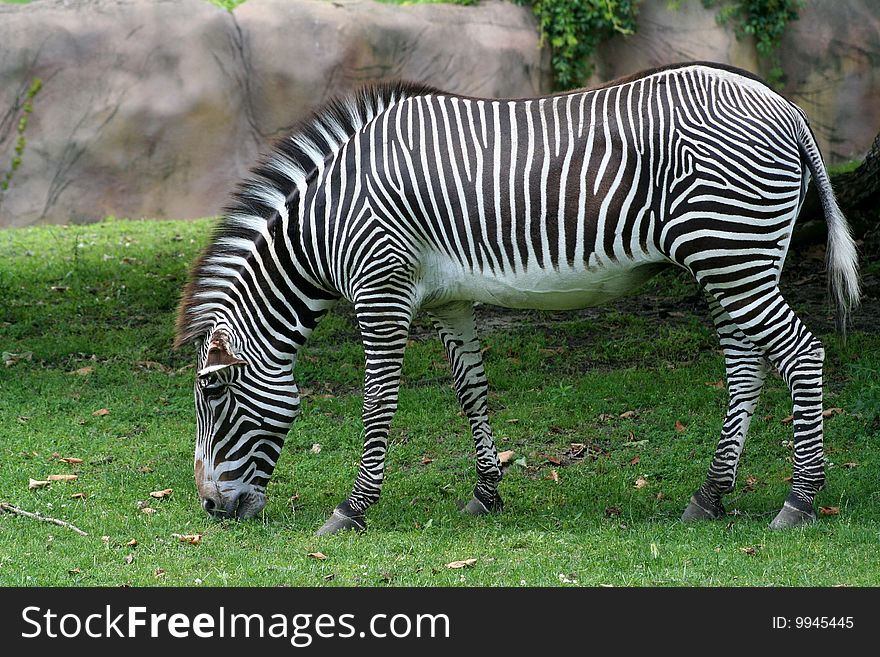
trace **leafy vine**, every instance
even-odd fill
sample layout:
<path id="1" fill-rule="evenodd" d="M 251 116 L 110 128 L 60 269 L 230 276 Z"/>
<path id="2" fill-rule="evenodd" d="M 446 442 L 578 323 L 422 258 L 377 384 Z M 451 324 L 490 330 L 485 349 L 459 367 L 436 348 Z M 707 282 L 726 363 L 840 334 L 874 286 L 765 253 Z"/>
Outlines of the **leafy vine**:
<path id="1" fill-rule="evenodd" d="M 20 110 L 21 114 L 18 121 L 17 128 L 17 137 L 13 151 L 14 152 L 10 166 L 0 181 L 0 192 L 4 192 L 8 190 L 13 176 L 15 172 L 21 164 L 26 145 L 26 140 L 25 133 L 28 125 L 29 117 L 33 111 L 33 100 L 42 88 L 42 80 L 36 77 L 32 82 L 26 94 Z M 2 203 L 3 196 L 0 193 L 0 203 Z"/>

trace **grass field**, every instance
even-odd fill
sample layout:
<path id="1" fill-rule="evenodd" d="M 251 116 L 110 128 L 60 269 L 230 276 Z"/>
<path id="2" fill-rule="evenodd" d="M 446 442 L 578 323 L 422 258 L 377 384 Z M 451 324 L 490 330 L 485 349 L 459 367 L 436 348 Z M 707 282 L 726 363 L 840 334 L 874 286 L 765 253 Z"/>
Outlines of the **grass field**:
<path id="1" fill-rule="evenodd" d="M 840 510 L 807 528 L 775 534 L 766 528 L 787 493 L 790 456 L 789 396 L 778 376 L 770 377 L 748 441 L 737 490 L 725 503 L 736 512 L 719 521 L 684 527 L 677 518 L 708 467 L 724 412 L 723 367 L 705 310 L 691 283 L 676 273 L 663 274 L 640 298 L 578 313 L 504 313 L 480 307 L 491 392 L 490 407 L 500 449 L 516 452 L 501 487 L 507 509 L 500 516 L 473 518 L 460 515 L 455 502 L 469 497 L 475 478 L 468 425 L 458 410 L 441 346 L 420 316 L 406 358 L 400 409 L 393 426 L 384 498 L 370 511 L 368 533 L 316 538 L 314 532 L 351 487 L 359 455 L 362 355 L 349 308 L 342 307 L 319 327 L 301 360 L 296 377 L 305 394 L 304 411 L 292 430 L 269 490 L 268 508 L 253 522 L 211 521 L 200 508 L 192 476 L 194 421 L 192 351 L 170 351 L 174 310 L 189 265 L 208 235 L 209 222 L 145 222 L 110 220 L 101 224 L 0 231 L 0 479 L 0 501 L 74 523 L 89 535 L 21 516 L 0 513 L 0 585 L 586 585 L 880 585 L 880 449 L 877 445 L 880 341 L 872 320 L 857 324 L 845 351 L 828 331 L 827 313 L 804 301 L 805 320 L 821 334 L 827 346 L 826 406 L 845 409 L 827 420 L 828 485 L 817 502 Z M 804 280 L 790 280 L 793 290 L 822 289 L 821 264 L 797 257 Z M 78 479 L 29 490 L 29 479 L 44 480 L 51 474 L 76 474 Z M 877 298 L 877 264 L 866 270 L 867 292 Z M 446 563 L 475 558 L 472 568 L 451 570 Z M 196 546 L 174 536 L 202 534 Z M 157 500 L 149 493 L 170 488 L 172 494 Z"/>

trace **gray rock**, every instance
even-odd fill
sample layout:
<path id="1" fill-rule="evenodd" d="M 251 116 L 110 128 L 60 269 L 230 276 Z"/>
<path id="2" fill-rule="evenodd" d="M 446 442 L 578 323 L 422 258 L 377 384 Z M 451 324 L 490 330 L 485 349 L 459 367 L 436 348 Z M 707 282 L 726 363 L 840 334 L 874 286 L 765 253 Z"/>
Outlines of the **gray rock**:
<path id="1" fill-rule="evenodd" d="M 14 144 L 16 115 L 8 110 L 19 104 L 34 77 L 45 82 L 34 103 L 23 161 L 0 205 L 0 226 L 93 221 L 108 215 L 186 218 L 218 214 L 235 184 L 269 144 L 329 98 L 372 80 L 403 77 L 462 93 L 486 96 L 522 96 L 539 94 L 549 86 L 549 58 L 538 46 L 535 22 L 529 9 L 494 0 L 473 8 L 449 5 L 394 6 L 363 0 L 250 0 L 230 13 L 202 0 L 127 0 L 79 2 L 39 0 L 27 5 L 0 5 L 0 176 L 7 170 Z"/>

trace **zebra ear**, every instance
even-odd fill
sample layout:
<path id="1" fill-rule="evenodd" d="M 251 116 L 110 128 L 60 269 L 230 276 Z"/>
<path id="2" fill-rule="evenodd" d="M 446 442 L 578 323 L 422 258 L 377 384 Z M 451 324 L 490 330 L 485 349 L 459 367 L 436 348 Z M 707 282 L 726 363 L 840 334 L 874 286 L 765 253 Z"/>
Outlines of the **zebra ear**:
<path id="1" fill-rule="evenodd" d="M 233 353 L 229 345 L 227 336 L 221 332 L 216 332 L 211 338 L 203 367 L 197 372 L 197 376 L 201 378 L 207 375 L 232 366 L 238 366 L 247 365 L 246 361 L 240 358 Z"/>

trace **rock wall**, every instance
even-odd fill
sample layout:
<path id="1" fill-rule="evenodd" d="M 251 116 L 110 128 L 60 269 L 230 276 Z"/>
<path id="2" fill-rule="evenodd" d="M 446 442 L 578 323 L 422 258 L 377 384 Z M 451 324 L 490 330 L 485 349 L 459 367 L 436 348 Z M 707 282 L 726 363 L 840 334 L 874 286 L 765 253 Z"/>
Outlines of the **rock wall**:
<path id="1" fill-rule="evenodd" d="M 23 161 L 0 205 L 0 226 L 93 221 L 108 215 L 188 218 L 219 213 L 231 189 L 253 163 L 260 151 L 326 100 L 368 81 L 389 78 L 412 79 L 469 94 L 488 96 L 524 96 L 542 93 L 549 85 L 549 57 L 537 47 L 536 25 L 529 9 L 494 0 L 471 8 L 448 5 L 397 6 L 361 0 L 250 0 L 230 13 L 203 0 L 39 0 L 27 5 L 0 4 L 0 176 L 8 169 L 16 136 L 14 112 L 34 77 L 45 82 L 34 102 Z"/>
<path id="2" fill-rule="evenodd" d="M 782 94 L 806 110 L 826 160 L 832 163 L 863 158 L 880 128 L 880 0 L 806 0 L 797 20 L 789 25 L 779 50 L 786 81 Z M 596 81 L 611 79 L 650 67 L 690 60 L 705 60 L 728 63 L 766 76 L 751 40 L 737 41 L 731 28 L 716 23 L 717 8 L 707 8 L 698 0 L 683 0 L 677 9 L 670 9 L 668 0 L 646 0 L 641 3 L 636 34 L 628 37 L 615 37 L 601 46 L 597 59 Z"/>
<path id="3" fill-rule="evenodd" d="M 421 81 L 456 92 L 489 97 L 516 97 L 547 93 L 552 86 L 548 52 L 540 48 L 531 9 L 496 0 L 475 6 L 378 4 L 369 0 L 249 0 L 230 13 L 202 0 L 37 0 L 27 5 L 0 4 L 0 177 L 8 170 L 16 137 L 16 111 L 34 77 L 45 82 L 34 102 L 23 160 L 0 204 L 0 226 L 94 221 L 108 215 L 185 218 L 217 214 L 261 150 L 326 100 L 368 81 L 395 77 Z M 830 163 L 863 156 L 880 127 L 880 0 L 810 1 L 789 29 L 780 52 L 788 82 L 784 92 L 807 111 Z M 752 43 L 738 41 L 699 0 L 684 0 L 672 11 L 667 0 L 642 0 L 637 34 L 604 43 L 597 57 L 597 80 L 606 80 L 657 65 L 695 59 L 720 61 L 761 72 Z"/>

